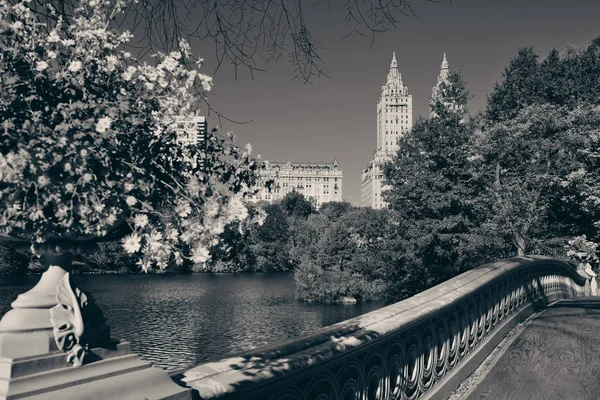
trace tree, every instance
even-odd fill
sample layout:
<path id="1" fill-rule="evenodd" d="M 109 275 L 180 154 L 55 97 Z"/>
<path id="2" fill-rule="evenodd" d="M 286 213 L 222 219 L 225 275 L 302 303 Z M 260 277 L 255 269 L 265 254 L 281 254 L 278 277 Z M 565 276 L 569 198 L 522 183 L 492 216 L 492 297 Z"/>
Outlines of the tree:
<path id="1" fill-rule="evenodd" d="M 398 151 L 392 162 L 384 166 L 384 177 L 390 189 L 383 194 L 390 208 L 398 213 L 402 225 L 397 234 L 399 240 L 405 244 L 405 260 L 412 262 L 418 258 L 433 282 L 439 282 L 502 253 L 495 246 L 495 241 L 482 230 L 489 212 L 484 189 L 476 169 L 478 158 L 474 152 L 475 134 L 475 122 L 467 115 L 466 104 L 469 95 L 460 73 L 451 72 L 439 91 L 442 95 L 430 105 L 434 116 L 429 119 L 421 119 L 416 122 L 411 132 L 401 139 Z"/>
<path id="2" fill-rule="evenodd" d="M 555 49 L 551 50 L 546 58 L 540 61 L 532 47 L 520 49 L 516 57 L 510 60 L 508 67 L 503 72 L 503 81 L 495 84 L 493 91 L 488 97 L 488 101 L 483 118 L 487 124 L 504 121 L 515 117 L 523 108 L 536 104 L 550 103 L 555 105 L 572 107 L 582 103 L 598 104 L 600 97 L 600 36 L 586 46 L 575 47 L 571 46 L 561 53 Z"/>
<path id="3" fill-rule="evenodd" d="M 289 254 L 289 242 L 290 230 L 286 215 L 279 204 L 269 204 L 264 207 L 266 214 L 266 218 L 263 224 L 250 233 L 249 243 L 249 250 L 251 253 L 254 261 L 253 270 L 258 271 L 286 271 L 290 269 Z"/>
<path id="4" fill-rule="evenodd" d="M 14 5 L 0 2 L 0 45 L 2 49 L 0 107 L 3 134 L 0 143 L 0 202 L 3 212 L 0 222 L 0 233 L 34 243 L 34 251 L 47 252 L 75 241 L 92 241 L 128 230 L 132 232 L 123 240 L 124 250 L 137 256 L 142 269 L 147 270 L 154 265 L 164 269 L 172 258 L 179 264 L 186 257 L 199 264 L 210 259 L 209 248 L 218 242 L 225 226 L 230 223 L 243 224 L 249 215 L 243 201 L 255 184 L 260 163 L 250 158 L 250 148 L 242 149 L 219 137 L 212 137 L 209 151 L 175 143 L 178 117 L 191 117 L 199 100 L 193 88 L 210 90 L 211 79 L 197 70 L 183 67 L 184 60 L 194 63 L 188 44 L 181 42 L 181 51 L 158 55 L 154 66 L 139 62 L 122 48 L 131 36 L 107 28 L 127 3 L 116 0 L 92 2 L 74 10 L 70 24 L 64 23 L 56 9 L 49 8 L 48 17 L 57 21 L 54 25 L 45 24 L 27 7 L 31 2 Z"/>
<path id="5" fill-rule="evenodd" d="M 515 116 L 522 108 L 535 102 L 539 99 L 540 94 L 540 90 L 543 86 L 542 74 L 541 76 L 537 55 L 531 47 L 520 49 L 516 58 L 511 59 L 509 65 L 502 73 L 503 81 L 495 84 L 492 93 L 488 96 L 488 100 L 485 111 L 485 119 L 489 122 L 494 122 L 509 119 Z"/>
<path id="6" fill-rule="evenodd" d="M 573 109 L 568 107 L 549 104 L 538 104 L 525 107 L 513 119 L 491 125 L 486 131 L 480 146 L 484 161 L 482 165 L 482 175 L 493 196 L 493 212 L 490 219 L 499 234 L 507 237 L 519 254 L 554 251 L 547 246 L 555 239 L 561 241 L 559 253 L 568 237 L 585 234 L 596 238 L 594 223 L 599 217 L 598 203 L 590 195 L 598 186 L 598 128 L 600 121 L 597 107 L 583 105 Z"/>
<path id="7" fill-rule="evenodd" d="M 179 47 L 182 39 L 195 39 L 214 41 L 215 57 L 219 66 L 227 61 L 233 64 L 237 73 L 238 67 L 247 68 L 251 74 L 260 70 L 261 64 L 287 57 L 295 70 L 295 78 L 307 83 L 312 78 L 323 74 L 319 42 L 312 34 L 310 17 L 306 12 L 307 8 L 317 9 L 320 16 L 327 15 L 348 24 L 347 35 L 354 33 L 361 35 L 368 31 L 374 40 L 375 34 L 384 32 L 397 26 L 402 16 L 414 15 L 413 0 L 395 0 L 356 2 L 349 0 L 333 3 L 317 0 L 308 6 L 300 1 L 285 0 L 280 2 L 262 0 L 249 2 L 241 0 L 219 0 L 215 1 L 201 0 L 144 0 L 127 3 L 126 16 L 114 24 L 119 27 L 123 25 L 142 34 L 141 56 L 150 51 L 163 51 L 184 50 Z M 47 14 L 47 1 L 35 0 L 24 4 L 38 15 L 53 23 L 60 17 L 66 24 L 74 21 L 79 6 L 90 7 L 101 0 L 86 1 L 70 0 L 52 0 L 48 2 L 57 10 L 57 14 Z M 7 0 L 13 5 L 21 0 Z M 441 0 L 421 0 L 435 2 Z"/>
<path id="8" fill-rule="evenodd" d="M 320 213 L 324 215 L 331 220 L 335 220 L 341 217 L 347 213 L 355 209 L 356 208 L 349 203 L 344 201 L 345 202 L 327 202 L 322 204 L 319 210 Z"/>
<path id="9" fill-rule="evenodd" d="M 390 222 L 392 211 L 357 208 L 346 213 L 339 218 L 320 225 L 324 228 L 320 235 L 313 236 L 316 241 L 316 246 L 308 246 L 295 270 L 294 275 L 301 298 L 308 301 L 331 302 L 347 301 L 348 299 L 359 300 L 380 300 L 386 287 L 386 277 L 380 272 L 396 255 L 397 249 L 388 246 L 388 240 L 394 231 L 393 226 Z M 317 215 L 309 217 L 314 221 Z"/>
<path id="10" fill-rule="evenodd" d="M 542 252 L 564 256 L 564 246 L 569 238 L 582 235 L 598 238 L 597 226 L 592 223 L 598 220 L 599 207 L 594 193 L 598 193 L 598 160 L 597 107 L 600 101 L 600 37 L 587 46 L 571 47 L 561 53 L 553 49 L 541 63 L 531 49 L 522 49 L 505 71 L 505 80 L 496 85 L 489 98 L 482 126 L 483 130 L 478 152 L 485 158 L 481 164 L 483 177 L 494 199 L 494 214 L 489 223 L 511 243 L 518 254 L 529 252 Z"/>
<path id="11" fill-rule="evenodd" d="M 286 213 L 288 217 L 295 217 L 306 218 L 310 215 L 317 211 L 316 210 L 312 202 L 308 200 L 300 193 L 295 191 L 291 191 L 285 195 L 280 204 L 281 204 L 282 210 Z"/>

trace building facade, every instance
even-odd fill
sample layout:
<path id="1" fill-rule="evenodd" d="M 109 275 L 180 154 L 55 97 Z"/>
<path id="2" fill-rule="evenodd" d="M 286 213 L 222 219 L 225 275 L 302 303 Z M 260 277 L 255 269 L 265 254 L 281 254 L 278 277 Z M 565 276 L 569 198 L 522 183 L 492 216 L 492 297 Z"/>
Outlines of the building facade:
<path id="1" fill-rule="evenodd" d="M 272 179 L 274 182 L 270 189 L 264 188 L 255 196 L 251 200 L 256 202 L 261 201 L 273 202 L 281 199 L 288 193 L 295 191 L 302 194 L 308 199 L 318 208 L 324 203 L 334 201 L 342 201 L 342 181 L 343 175 L 342 170 L 336 159 L 331 163 L 321 162 L 291 163 L 269 162 L 261 174 L 265 182 Z"/>
<path id="2" fill-rule="evenodd" d="M 381 89 L 381 93 L 377 103 L 377 146 L 368 164 L 361 174 L 361 206 L 379 209 L 387 206 L 381 194 L 387 189 L 383 180 L 383 164 L 391 160 L 397 151 L 400 138 L 410 131 L 413 125 L 412 106 L 412 96 L 408 92 L 408 87 L 403 84 L 394 51 L 386 83 Z"/>
<path id="3" fill-rule="evenodd" d="M 203 116 L 195 116 L 191 117 L 176 117 L 177 126 L 176 130 L 177 134 L 177 142 L 186 145 L 200 145 L 204 144 L 207 137 L 207 132 L 208 128 L 206 118 Z"/>

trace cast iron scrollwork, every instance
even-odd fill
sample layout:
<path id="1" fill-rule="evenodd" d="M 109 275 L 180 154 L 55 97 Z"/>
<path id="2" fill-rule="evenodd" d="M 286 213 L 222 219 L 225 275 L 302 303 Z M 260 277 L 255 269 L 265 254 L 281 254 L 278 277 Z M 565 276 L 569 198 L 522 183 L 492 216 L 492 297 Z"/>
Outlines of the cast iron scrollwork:
<path id="1" fill-rule="evenodd" d="M 327 360 L 278 380 L 271 385 L 263 384 L 250 395 L 242 391 L 235 398 L 303 400 L 315 399 L 324 400 L 416 400 L 427 396 L 454 376 L 457 372 L 486 341 L 500 329 L 504 330 L 508 323 L 522 311 L 527 316 L 535 302 L 547 302 L 569 297 L 585 295 L 584 282 L 565 264 L 547 261 L 529 264 L 523 263 L 514 268 L 503 271 L 461 296 L 449 296 L 450 300 L 431 305 L 425 302 L 419 318 L 411 320 L 401 310 L 398 315 L 410 322 L 362 344 L 351 351 L 338 353 Z M 388 309 L 382 312 L 388 322 L 392 311 Z M 402 303 L 398 303 L 397 309 L 403 310 Z M 420 305 L 410 304 L 416 311 Z M 435 301 L 439 296 L 426 298 Z M 320 355 L 324 353 L 319 346 Z"/>

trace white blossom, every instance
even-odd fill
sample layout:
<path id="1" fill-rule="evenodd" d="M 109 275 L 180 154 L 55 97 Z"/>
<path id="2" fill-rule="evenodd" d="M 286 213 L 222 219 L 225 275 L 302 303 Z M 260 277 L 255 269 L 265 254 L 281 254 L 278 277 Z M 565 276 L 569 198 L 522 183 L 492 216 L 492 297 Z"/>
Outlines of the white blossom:
<path id="1" fill-rule="evenodd" d="M 48 42 L 51 43 L 59 42 L 61 39 L 59 35 L 57 34 L 56 30 L 52 30 L 48 36 L 47 39 Z"/>
<path id="2" fill-rule="evenodd" d="M 239 196 L 235 196 L 229 203 L 229 213 L 233 220 L 241 220 L 239 221 L 245 220 L 248 216 L 248 210 L 241 200 Z"/>
<path id="3" fill-rule="evenodd" d="M 81 69 L 82 65 L 82 64 L 80 61 L 76 60 L 69 64 L 68 70 L 71 72 L 77 72 Z"/>
<path id="4" fill-rule="evenodd" d="M 175 59 L 169 56 L 164 59 L 162 64 L 164 65 L 165 69 L 169 70 L 167 71 L 172 71 L 176 69 L 177 67 L 177 63 Z"/>
<path id="5" fill-rule="evenodd" d="M 113 55 L 111 55 L 106 58 L 107 62 L 107 67 L 108 71 L 113 71 L 119 63 L 117 57 Z"/>
<path id="6" fill-rule="evenodd" d="M 49 183 L 49 181 L 47 177 L 42 175 L 38 177 L 38 184 L 41 188 Z"/>
<path id="7" fill-rule="evenodd" d="M 179 216 L 184 218 L 191 214 L 191 207 L 188 202 L 183 202 L 179 204 L 178 204 L 176 208 L 176 211 Z"/>
<path id="8" fill-rule="evenodd" d="M 130 81 L 137 70 L 137 68 L 133 66 L 129 66 L 123 74 L 123 78 L 127 81 Z"/>
<path id="9" fill-rule="evenodd" d="M 148 224 L 148 216 L 145 214 L 137 214 L 134 218 L 134 222 L 133 220 L 134 225 L 138 228 L 143 228 L 147 226 Z"/>
<path id="10" fill-rule="evenodd" d="M 207 248 L 203 246 L 199 246 L 195 248 L 194 248 L 191 259 L 195 263 L 199 264 L 204 263 L 210 259 L 210 254 L 208 248 Z"/>
<path id="11" fill-rule="evenodd" d="M 100 133 L 104 133 L 106 130 L 110 128 L 112 121 L 110 117 L 103 117 L 98 120 L 98 121 L 95 128 L 96 132 Z"/>
<path id="12" fill-rule="evenodd" d="M 40 72 L 41 72 L 48 68 L 48 63 L 45 61 L 38 61 L 36 64 L 36 70 Z"/>
<path id="13" fill-rule="evenodd" d="M 127 253 L 131 254 L 135 253 L 139 251 L 141 247 L 141 239 L 137 233 L 133 233 L 133 234 L 126 236 L 122 241 L 123 247 Z"/>

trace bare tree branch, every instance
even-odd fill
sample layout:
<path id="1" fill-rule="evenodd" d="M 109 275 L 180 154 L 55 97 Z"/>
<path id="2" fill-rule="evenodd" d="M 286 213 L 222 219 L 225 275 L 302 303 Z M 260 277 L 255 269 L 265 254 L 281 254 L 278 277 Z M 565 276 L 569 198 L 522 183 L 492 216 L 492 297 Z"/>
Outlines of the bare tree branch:
<path id="1" fill-rule="evenodd" d="M 366 31 L 372 36 L 371 45 L 376 35 L 397 27 L 402 17 L 416 16 L 413 2 L 442 2 L 447 0 L 139 0 L 131 2 L 124 17 L 116 22 L 119 26 L 135 32 L 140 41 L 130 46 L 137 50 L 139 58 L 158 51 L 169 52 L 178 48 L 181 39 L 196 38 L 204 42 L 213 41 L 217 72 L 225 62 L 232 64 L 236 78 L 240 68 L 246 69 L 253 76 L 256 71 L 264 71 L 262 65 L 287 56 L 295 71 L 294 78 L 308 84 L 314 76 L 326 76 L 322 68 L 323 61 L 320 55 L 321 48 L 312 33 L 312 27 L 304 11 L 307 6 L 314 12 L 324 12 L 332 19 L 341 17 L 341 21 L 349 25 L 350 31 L 342 37 L 347 37 L 354 33 L 364 36 Z M 43 18 L 52 19 L 46 8 L 48 4 L 53 5 L 65 21 L 69 21 L 73 9 L 79 5 L 79 0 L 36 0 L 27 4 Z M 22 0 L 7 0 L 12 4 Z"/>

